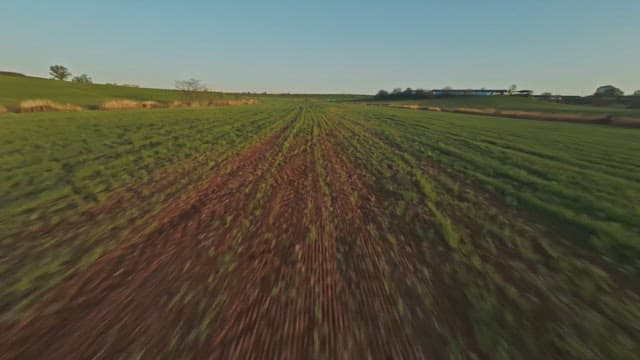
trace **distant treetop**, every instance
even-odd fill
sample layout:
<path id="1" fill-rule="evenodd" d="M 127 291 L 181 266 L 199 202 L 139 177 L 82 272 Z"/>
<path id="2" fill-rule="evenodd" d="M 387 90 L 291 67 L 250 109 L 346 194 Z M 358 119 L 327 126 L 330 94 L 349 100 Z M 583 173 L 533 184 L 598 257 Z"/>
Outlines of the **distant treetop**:
<path id="1" fill-rule="evenodd" d="M 93 82 L 92 78 L 90 77 L 86 74 L 81 74 L 81 75 L 73 77 L 72 79 L 72 83 L 73 82 L 84 84 L 92 84 Z"/>
<path id="2" fill-rule="evenodd" d="M 71 76 L 72 75 L 66 67 L 61 65 L 54 65 L 50 66 L 49 71 L 50 75 L 55 79 L 60 80 L 65 80 Z"/>
<path id="3" fill-rule="evenodd" d="M 624 95 L 623 91 L 616 87 L 611 85 L 606 85 L 604 86 L 598 87 L 594 95 L 597 96 L 622 96 Z"/>

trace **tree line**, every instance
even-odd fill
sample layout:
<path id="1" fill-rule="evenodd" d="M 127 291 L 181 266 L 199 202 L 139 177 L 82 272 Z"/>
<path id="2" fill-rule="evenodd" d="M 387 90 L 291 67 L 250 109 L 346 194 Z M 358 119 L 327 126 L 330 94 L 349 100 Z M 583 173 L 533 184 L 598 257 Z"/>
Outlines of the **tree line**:
<path id="1" fill-rule="evenodd" d="M 52 77 L 54 79 L 63 81 L 68 79 L 72 75 L 68 68 L 62 65 L 52 65 L 49 69 L 49 73 Z M 92 78 L 86 74 L 82 74 L 72 78 L 71 81 L 73 82 L 85 84 L 92 84 L 93 82 Z"/>
<path id="2" fill-rule="evenodd" d="M 433 93 L 431 90 L 407 88 L 403 90 L 402 88 L 396 88 L 390 92 L 383 89 L 378 91 L 374 97 L 377 100 L 410 100 L 423 99 L 433 97 Z M 601 86 L 597 88 L 593 95 L 588 97 L 597 97 L 601 98 L 612 97 L 622 97 L 625 95 L 622 90 L 614 86 L 608 85 L 604 86 Z M 513 84 L 508 91 L 509 95 L 515 93 L 518 88 Z M 550 92 L 544 92 L 538 97 L 553 97 L 554 95 Z M 637 97 L 640 96 L 640 90 L 636 90 L 631 96 Z M 452 90 L 452 88 L 447 86 L 442 89 L 444 94 L 446 94 L 447 90 Z"/>
<path id="3" fill-rule="evenodd" d="M 181 80 L 175 81 L 175 88 L 183 93 L 183 95 L 186 101 L 190 102 L 199 100 L 202 96 L 208 92 L 207 86 L 201 81 L 197 79 L 192 78 L 187 80 Z M 68 68 L 62 65 L 53 65 L 49 67 L 49 73 L 53 79 L 64 81 L 70 78 L 72 75 Z M 71 78 L 72 83 L 73 82 L 85 84 L 93 84 L 93 79 L 85 73 Z M 124 85 L 122 86 L 139 87 L 136 85 Z"/>
<path id="4" fill-rule="evenodd" d="M 383 90 L 379 90 L 375 97 L 376 99 L 381 100 L 405 100 L 422 99 L 427 98 L 431 96 L 431 92 L 423 89 L 416 89 L 416 90 L 409 88 L 404 89 L 396 88 L 390 92 Z"/>

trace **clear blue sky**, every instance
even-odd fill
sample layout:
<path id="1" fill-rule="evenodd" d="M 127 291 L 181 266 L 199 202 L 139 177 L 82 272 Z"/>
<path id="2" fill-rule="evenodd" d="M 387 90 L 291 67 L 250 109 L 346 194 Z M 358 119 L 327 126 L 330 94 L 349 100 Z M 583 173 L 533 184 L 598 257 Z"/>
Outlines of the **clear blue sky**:
<path id="1" fill-rule="evenodd" d="M 192 77 L 199 78 L 212 88 L 234 91 L 307 92 L 344 92 L 371 93 L 381 88 L 493 87 L 505 88 L 514 82 L 520 88 L 568 94 L 589 94 L 599 85 L 612 83 L 627 92 L 640 89 L 640 0 L 550 0 L 528 1 L 485 0 L 431 1 L 227 1 L 157 1 L 2 0 L 0 6 L 0 68 L 46 77 L 49 64 L 64 64 L 75 74 L 86 73 L 99 82 L 133 83 L 155 87 L 172 87 L 174 80 Z"/>

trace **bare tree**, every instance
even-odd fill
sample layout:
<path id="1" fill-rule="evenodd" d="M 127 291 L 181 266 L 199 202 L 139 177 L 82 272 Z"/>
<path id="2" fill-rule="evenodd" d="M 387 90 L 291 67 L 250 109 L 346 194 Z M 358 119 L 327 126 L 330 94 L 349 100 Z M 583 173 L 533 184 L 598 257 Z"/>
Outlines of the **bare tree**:
<path id="1" fill-rule="evenodd" d="M 50 74 L 54 79 L 61 80 L 65 80 L 71 76 L 71 74 L 68 69 L 64 66 L 60 65 L 51 65 L 49 69 Z"/>
<path id="2" fill-rule="evenodd" d="M 386 90 L 379 90 L 377 94 L 376 93 L 375 98 L 379 99 L 383 99 L 388 98 L 389 94 Z"/>
<path id="3" fill-rule="evenodd" d="M 517 91 L 517 86 L 516 84 L 512 84 L 509 88 L 508 92 L 511 96 L 513 94 Z"/>
<path id="4" fill-rule="evenodd" d="M 206 85 L 199 80 L 192 78 L 187 80 L 181 80 L 175 81 L 175 88 L 183 93 L 184 98 L 188 102 L 192 102 L 197 100 L 202 97 L 207 90 Z"/>

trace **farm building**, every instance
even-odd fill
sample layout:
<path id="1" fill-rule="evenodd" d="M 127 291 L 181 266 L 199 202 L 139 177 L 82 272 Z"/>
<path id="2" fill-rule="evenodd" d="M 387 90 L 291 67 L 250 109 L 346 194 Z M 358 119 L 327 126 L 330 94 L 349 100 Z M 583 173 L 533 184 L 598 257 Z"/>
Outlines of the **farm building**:
<path id="1" fill-rule="evenodd" d="M 431 93 L 435 96 L 489 96 L 504 95 L 508 94 L 508 90 L 482 89 L 434 89 Z"/>
<path id="2" fill-rule="evenodd" d="M 522 90 L 511 93 L 505 89 L 435 89 L 430 92 L 434 96 L 502 96 L 506 95 L 527 96 L 531 96 L 534 92 L 530 90 Z"/>
<path id="3" fill-rule="evenodd" d="M 521 96 L 525 97 L 529 97 L 533 95 L 533 91 L 529 90 L 521 90 L 513 93 L 513 95 Z"/>

